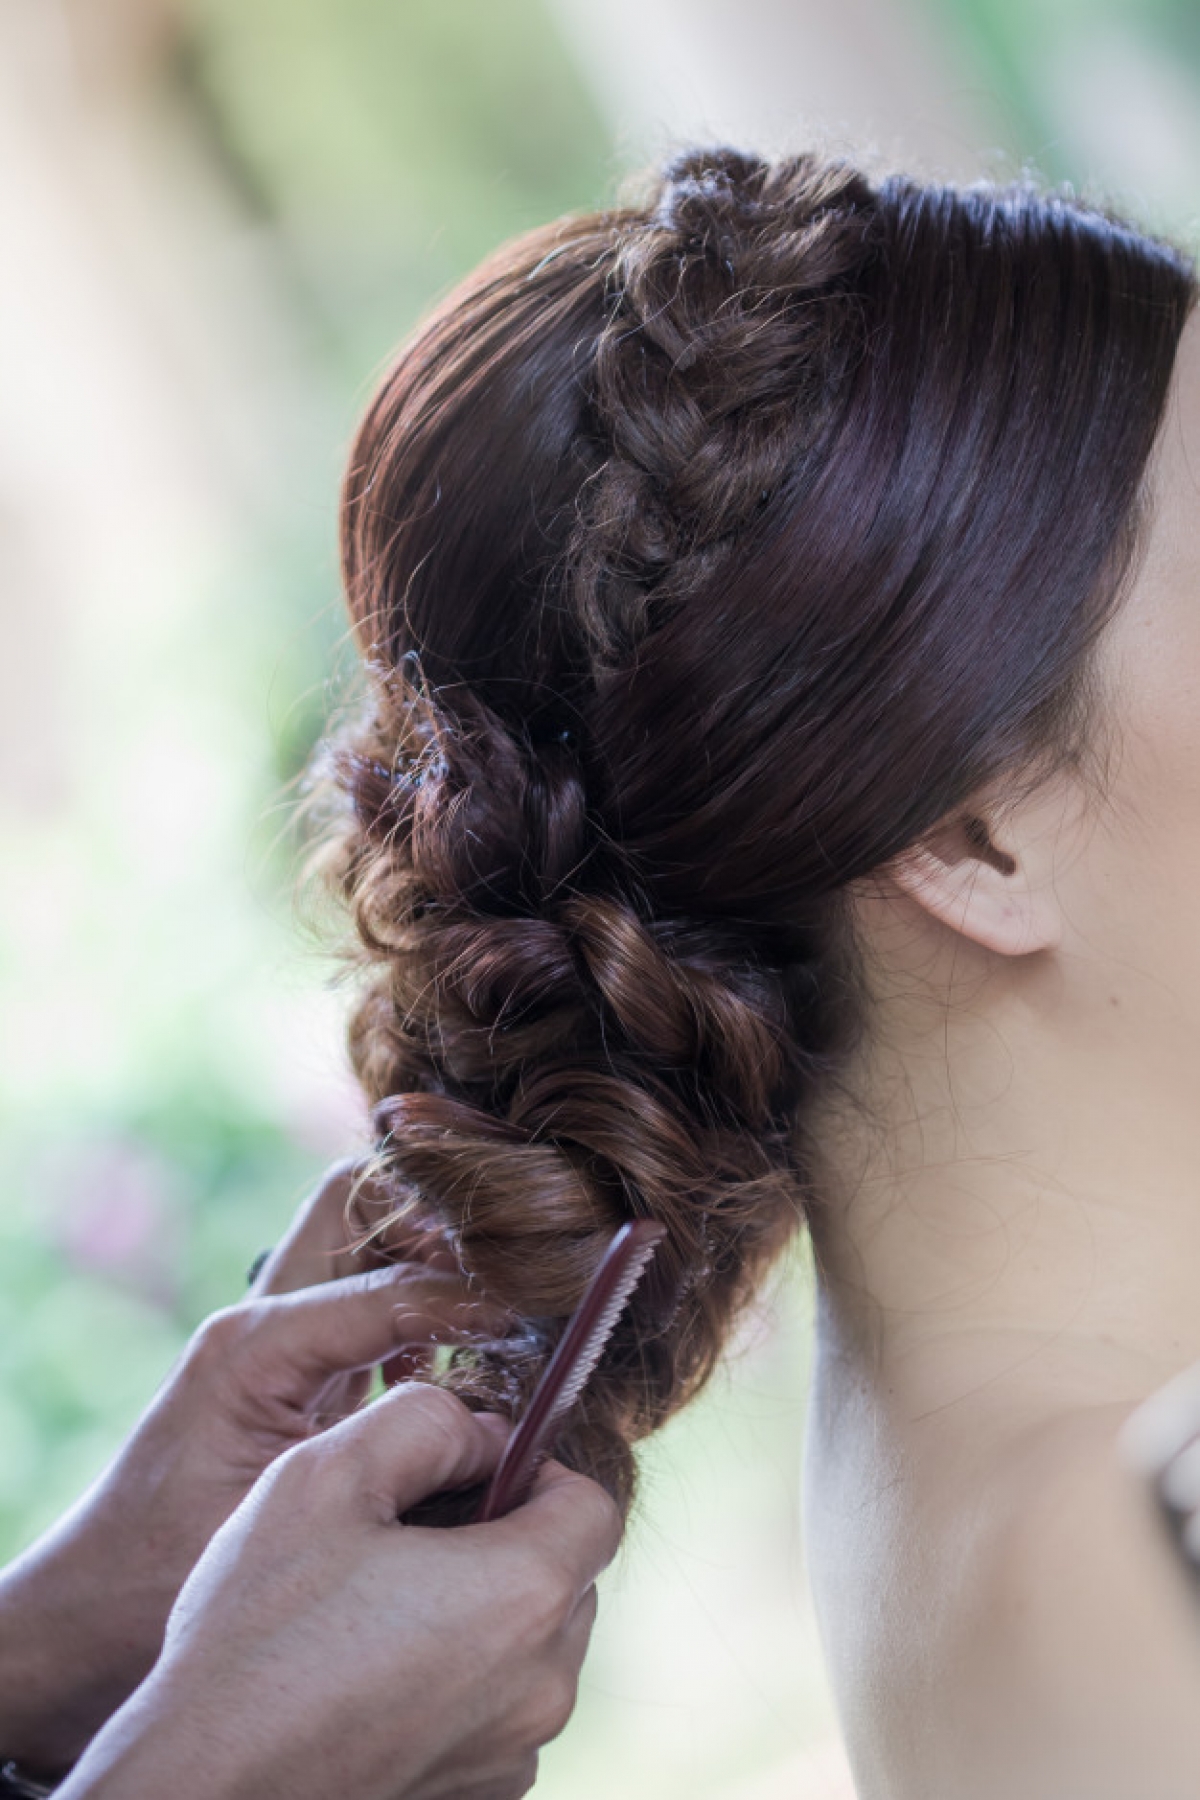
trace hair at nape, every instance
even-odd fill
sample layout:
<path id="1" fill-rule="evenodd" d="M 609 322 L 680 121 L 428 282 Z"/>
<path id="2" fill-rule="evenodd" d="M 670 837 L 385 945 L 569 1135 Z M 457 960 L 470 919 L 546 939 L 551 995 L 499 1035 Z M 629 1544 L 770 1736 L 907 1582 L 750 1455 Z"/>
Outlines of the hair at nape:
<path id="1" fill-rule="evenodd" d="M 1182 251 L 1099 208 L 1030 181 L 957 187 L 866 175 L 843 159 L 807 153 L 770 161 L 727 148 L 692 148 L 651 176 L 643 201 L 558 220 L 501 247 L 435 307 L 403 345 L 366 410 L 349 458 L 341 509 L 345 588 L 364 671 L 362 711 L 329 744 L 331 870 L 353 916 L 363 984 L 351 1027 L 352 1059 L 380 1129 L 378 1168 L 390 1210 L 440 1220 L 467 1270 L 521 1321 L 509 1337 L 464 1345 L 437 1376 L 475 1403 L 513 1410 L 536 1376 L 606 1244 L 625 1218 L 653 1215 L 668 1234 L 612 1339 L 557 1453 L 630 1503 L 633 1444 L 689 1400 L 712 1370 L 739 1313 L 820 1199 L 805 1136 L 806 1101 L 836 1074 L 864 1021 L 846 894 L 994 776 L 1085 764 L 1097 733 L 1090 655 L 1134 565 L 1146 471 L 1196 276 Z"/>

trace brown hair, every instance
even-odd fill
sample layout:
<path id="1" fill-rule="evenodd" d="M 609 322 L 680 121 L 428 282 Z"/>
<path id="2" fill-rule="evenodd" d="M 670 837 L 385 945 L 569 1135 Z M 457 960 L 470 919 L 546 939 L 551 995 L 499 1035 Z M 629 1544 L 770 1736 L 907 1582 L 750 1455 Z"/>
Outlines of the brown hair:
<path id="1" fill-rule="evenodd" d="M 688 150 L 655 174 L 643 200 L 557 221 L 502 247 L 433 310 L 403 347 L 365 412 L 344 479 L 344 582 L 367 681 L 364 714 L 333 742 L 338 880 L 352 908 L 368 979 L 350 1029 L 354 1065 L 376 1113 L 389 1203 L 441 1219 L 467 1268 L 523 1321 L 510 1337 L 460 1349 L 442 1378 L 471 1398 L 509 1409 L 529 1386 L 612 1232 L 629 1215 L 656 1216 L 669 1235 L 598 1368 L 559 1454 L 630 1500 L 631 1444 L 693 1396 L 713 1367 L 739 1309 L 816 1203 L 804 1133 L 805 1100 L 836 1072 L 864 1022 L 845 897 L 850 883 L 888 862 L 998 771 L 1022 780 L 1087 759 L 1097 744 L 1091 651 L 1132 569 L 1145 473 L 1196 277 L 1185 255 L 1101 209 L 1027 181 L 960 188 L 866 175 L 845 162 L 808 153 L 771 161 L 722 148 Z"/>

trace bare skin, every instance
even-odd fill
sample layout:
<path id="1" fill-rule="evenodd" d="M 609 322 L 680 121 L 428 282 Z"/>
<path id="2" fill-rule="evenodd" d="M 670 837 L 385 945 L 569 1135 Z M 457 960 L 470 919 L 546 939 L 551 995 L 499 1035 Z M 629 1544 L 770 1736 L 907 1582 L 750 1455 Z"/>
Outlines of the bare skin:
<path id="1" fill-rule="evenodd" d="M 1133 1409 L 1200 1356 L 1200 440 L 1200 314 L 1182 336 L 1166 421 L 1150 472 L 1152 512 L 1143 564 L 1101 647 L 1115 750 L 1103 799 L 1067 773 L 1023 800 L 987 791 L 854 894 L 872 985 L 872 1032 L 847 1086 L 859 1104 L 830 1098 L 819 1125 L 829 1202 L 813 1227 L 819 1275 L 818 1363 L 805 1476 L 809 1563 L 861 1800 L 1182 1800 L 1200 1793 L 1200 1616 L 1120 1441 Z M 989 843 L 964 827 L 982 819 Z"/>

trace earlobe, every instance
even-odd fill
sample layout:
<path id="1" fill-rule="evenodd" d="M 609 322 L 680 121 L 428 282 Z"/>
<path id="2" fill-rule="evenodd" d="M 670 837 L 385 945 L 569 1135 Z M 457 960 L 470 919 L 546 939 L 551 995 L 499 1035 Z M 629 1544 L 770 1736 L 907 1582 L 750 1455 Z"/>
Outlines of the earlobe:
<path id="1" fill-rule="evenodd" d="M 984 821 L 975 813 L 948 820 L 890 864 L 887 873 L 924 910 L 954 931 L 1001 955 L 1016 956 L 1056 947 L 1061 937 L 1061 916 L 1048 879 L 1034 880 L 1030 865 L 995 844 Z"/>

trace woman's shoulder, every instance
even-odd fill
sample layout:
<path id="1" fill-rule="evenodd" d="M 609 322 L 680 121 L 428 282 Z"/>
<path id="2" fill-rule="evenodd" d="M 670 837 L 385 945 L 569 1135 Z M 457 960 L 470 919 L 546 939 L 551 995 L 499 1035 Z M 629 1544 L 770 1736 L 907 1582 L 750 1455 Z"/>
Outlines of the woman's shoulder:
<path id="1" fill-rule="evenodd" d="M 854 1459 L 854 1488 L 865 1497 L 883 1474 L 883 1494 L 846 1515 L 851 1482 L 810 1477 L 810 1495 L 822 1511 L 838 1504 L 838 1530 L 819 1530 L 810 1553 L 834 1557 L 827 1569 L 812 1567 L 833 1674 L 862 1800 L 1196 1800 L 1200 1793 L 1200 1607 L 1175 1562 L 1149 1498 L 1117 1456 L 1116 1436 L 1131 1406 L 1104 1403 L 1025 1411 L 1009 1406 L 976 1412 L 969 1429 L 943 1426 L 872 1466 L 866 1454 Z"/>
<path id="2" fill-rule="evenodd" d="M 987 1747 L 986 1764 L 971 1800 L 1020 1794 L 1026 1800 L 1192 1800 L 1200 1795 L 1200 1607 L 1175 1557 L 1148 1493 L 1117 1454 L 1117 1434 L 1131 1406 L 1109 1403 L 1077 1407 L 1030 1420 L 981 1463 L 975 1552 L 954 1621 L 940 1648 L 944 1674 L 958 1695 L 951 1730 L 960 1759 Z"/>

